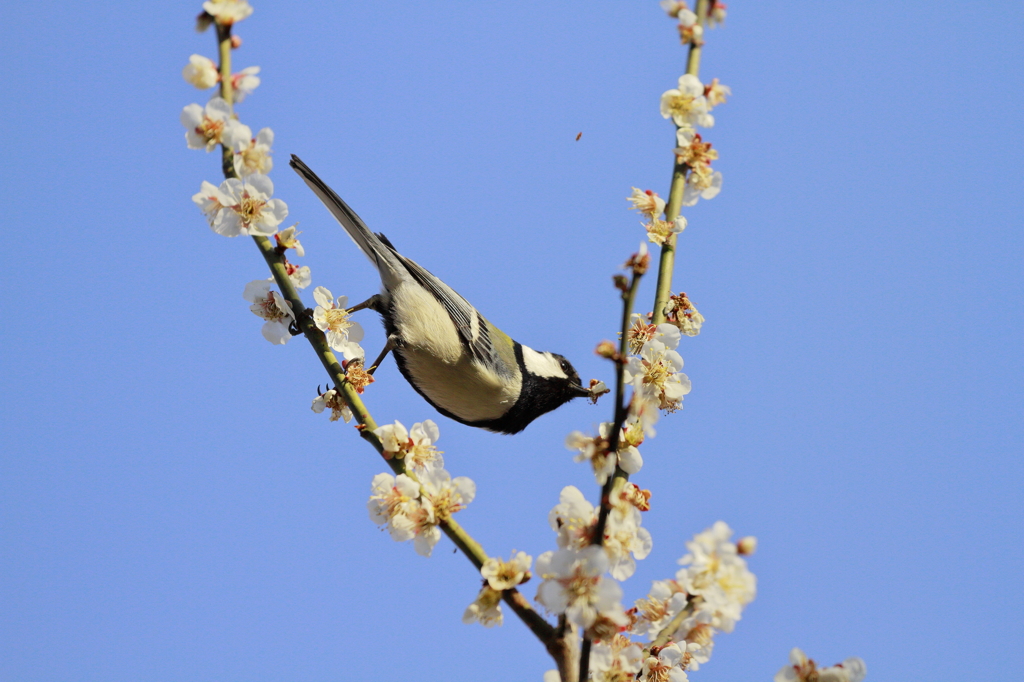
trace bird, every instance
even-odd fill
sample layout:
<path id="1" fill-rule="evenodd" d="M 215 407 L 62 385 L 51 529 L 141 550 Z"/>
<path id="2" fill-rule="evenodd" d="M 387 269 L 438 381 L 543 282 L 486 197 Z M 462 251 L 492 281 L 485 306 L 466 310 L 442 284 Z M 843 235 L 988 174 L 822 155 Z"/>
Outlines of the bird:
<path id="1" fill-rule="evenodd" d="M 360 217 L 297 156 L 293 154 L 289 163 L 373 264 L 381 278 L 381 292 L 350 308 L 349 312 L 368 308 L 380 313 L 388 340 L 370 370 L 375 370 L 390 352 L 394 355 L 399 370 L 408 382 L 439 413 L 463 424 L 505 434 L 519 433 L 535 419 L 576 398 L 592 396 L 590 390 L 582 386 L 577 371 L 563 355 L 534 349 L 515 341 L 491 323 L 464 298 L 416 262 L 400 254 L 384 234 L 372 232 Z"/>

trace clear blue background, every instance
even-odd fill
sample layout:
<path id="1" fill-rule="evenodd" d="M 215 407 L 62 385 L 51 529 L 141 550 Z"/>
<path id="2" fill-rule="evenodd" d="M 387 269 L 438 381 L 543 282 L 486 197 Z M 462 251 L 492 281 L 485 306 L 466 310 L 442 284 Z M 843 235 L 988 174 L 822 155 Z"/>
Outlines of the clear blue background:
<path id="1" fill-rule="evenodd" d="M 701 76 L 719 77 L 736 92 L 706 136 L 720 151 L 725 191 L 689 210 L 675 281 L 708 317 L 703 333 L 680 347 L 695 389 L 645 449 L 639 484 L 653 489 L 654 551 L 625 586 L 630 601 L 675 570 L 685 539 L 719 519 L 758 539 L 759 596 L 693 680 L 769 680 L 795 645 L 827 665 L 856 654 L 867 660 L 870 680 L 1011 678 L 1019 669 L 1022 560 L 1022 113 L 1024 11 L 1018 2 L 732 2 L 726 28 L 710 31 Z M 301 338 L 283 348 L 267 345 L 240 294 L 247 281 L 268 276 L 252 243 L 211 234 L 190 198 L 203 180 L 218 180 L 218 156 L 186 149 L 178 116 L 182 106 L 205 98 L 178 75 L 192 52 L 214 56 L 214 37 L 192 31 L 198 3 L 7 3 L 0 38 L 5 226 L 0 491 L 0 680 L 539 680 L 550 660 L 514 617 L 494 631 L 459 623 L 479 580 L 445 538 L 428 561 L 376 530 L 363 509 L 372 476 L 386 468 L 352 430 L 308 410 L 324 372 Z M 358 300 L 377 290 L 371 268 L 283 161 L 297 152 L 376 227 L 525 344 L 567 354 L 586 378 L 610 376 L 592 347 L 613 334 L 618 309 L 609 277 L 643 237 L 625 199 L 632 184 L 667 194 L 674 129 L 658 115 L 658 98 L 684 70 L 673 22 L 649 2 L 261 3 L 240 27 L 236 66 L 260 65 L 264 83 L 238 110 L 245 123 L 276 130 L 276 192 L 299 222 L 315 282 Z M 458 518 L 493 555 L 554 548 L 545 516 L 567 483 L 597 496 L 592 477 L 561 445 L 565 434 L 608 418 L 609 405 L 572 404 L 510 438 L 472 430 L 437 416 L 390 366 L 365 396 L 378 421 L 436 419 L 450 471 L 476 480 L 479 498 Z M 373 313 L 362 313 L 371 353 L 383 340 Z"/>

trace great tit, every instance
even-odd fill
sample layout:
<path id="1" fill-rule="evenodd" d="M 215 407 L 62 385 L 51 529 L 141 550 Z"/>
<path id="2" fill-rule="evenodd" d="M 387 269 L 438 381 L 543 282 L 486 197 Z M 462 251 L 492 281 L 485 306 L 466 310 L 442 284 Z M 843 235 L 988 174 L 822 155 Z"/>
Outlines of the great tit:
<path id="1" fill-rule="evenodd" d="M 381 292 L 351 309 L 371 308 L 381 314 L 388 338 L 384 349 L 372 367 L 377 367 L 390 351 L 394 354 L 399 369 L 415 390 L 441 414 L 467 425 L 507 434 L 519 433 L 535 419 L 573 399 L 590 395 L 572 365 L 562 355 L 536 351 L 515 341 L 485 319 L 470 303 L 423 267 L 401 255 L 383 234 L 373 234 L 358 215 L 299 158 L 292 154 L 290 165 L 316 194 L 376 268 L 383 284 Z"/>

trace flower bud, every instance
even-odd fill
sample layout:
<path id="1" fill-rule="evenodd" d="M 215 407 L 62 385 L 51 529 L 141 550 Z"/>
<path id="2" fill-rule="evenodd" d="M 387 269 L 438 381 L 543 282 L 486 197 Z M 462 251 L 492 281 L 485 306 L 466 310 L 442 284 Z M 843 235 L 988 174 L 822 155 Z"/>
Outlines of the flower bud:
<path id="1" fill-rule="evenodd" d="M 606 340 L 599 343 L 594 352 L 601 357 L 608 359 L 613 359 L 618 353 L 616 346 L 610 341 Z"/>
<path id="2" fill-rule="evenodd" d="M 746 536 L 737 541 L 737 552 L 741 555 L 752 555 L 755 553 L 757 546 L 757 539 L 753 536 Z"/>
<path id="3" fill-rule="evenodd" d="M 620 291 L 625 292 L 629 290 L 629 284 L 627 278 L 621 274 L 613 275 L 613 281 L 615 288 L 619 289 Z"/>
<path id="4" fill-rule="evenodd" d="M 243 41 L 241 37 L 237 35 L 231 35 L 231 45 L 232 49 L 238 49 L 241 45 Z"/>

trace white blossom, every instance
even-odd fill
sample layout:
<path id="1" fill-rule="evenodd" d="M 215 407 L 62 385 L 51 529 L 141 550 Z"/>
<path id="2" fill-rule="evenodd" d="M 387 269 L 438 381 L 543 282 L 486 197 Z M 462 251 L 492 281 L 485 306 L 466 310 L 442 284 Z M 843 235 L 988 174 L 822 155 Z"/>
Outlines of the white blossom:
<path id="1" fill-rule="evenodd" d="M 756 578 L 749 570 L 745 561 L 738 553 L 736 545 L 730 541 L 733 532 L 725 522 L 719 521 L 710 528 L 698 534 L 685 545 L 689 551 L 679 562 L 684 567 L 676 573 L 676 579 L 689 594 L 702 598 L 694 610 L 706 612 L 708 622 L 717 629 L 730 632 L 746 604 L 753 600 L 756 595 Z"/>
<path id="2" fill-rule="evenodd" d="M 210 183 L 204 181 L 200 192 L 191 198 L 205 214 L 211 227 L 215 232 L 224 236 L 253 235 L 272 236 L 288 213 L 287 205 L 282 200 L 269 198 L 273 192 L 273 183 L 265 175 L 253 174 L 243 180 L 228 178 L 217 189 Z"/>
<path id="3" fill-rule="evenodd" d="M 627 682 L 634 679 L 636 673 L 640 672 L 644 659 L 642 649 L 623 635 L 617 634 L 608 640 L 595 641 L 591 650 L 590 669 L 594 682 Z"/>
<path id="4" fill-rule="evenodd" d="M 705 96 L 707 100 L 709 109 L 727 102 L 726 97 L 732 95 L 731 87 L 720 84 L 718 77 L 714 79 L 705 88 Z"/>
<path id="5" fill-rule="evenodd" d="M 661 0 L 659 4 L 662 9 L 671 17 L 677 17 L 680 11 L 689 9 L 685 1 L 677 0 Z"/>
<path id="6" fill-rule="evenodd" d="M 610 561 L 609 572 L 616 580 L 624 580 L 632 576 L 636 569 L 636 560 L 642 560 L 648 556 L 652 548 L 652 538 L 648 530 L 640 526 L 641 513 L 636 509 L 631 507 L 623 514 L 621 509 L 616 508 L 617 513 L 608 514 L 602 546 Z"/>
<path id="7" fill-rule="evenodd" d="M 665 208 L 665 201 L 657 194 L 650 190 L 645 191 L 635 187 L 632 187 L 632 194 L 626 199 L 633 204 L 630 210 L 636 210 L 640 213 L 652 219 L 662 214 Z"/>
<path id="8" fill-rule="evenodd" d="M 311 408 L 317 414 L 321 413 L 327 408 L 331 408 L 331 414 L 330 421 L 336 421 L 339 419 L 343 419 L 345 423 L 349 423 L 353 417 L 351 410 L 348 406 L 342 399 L 340 393 L 334 389 L 330 389 L 313 400 Z"/>
<path id="9" fill-rule="evenodd" d="M 280 293 L 271 290 L 273 279 L 253 281 L 247 284 L 243 292 L 243 298 L 251 304 L 250 309 L 253 313 L 265 320 L 261 331 L 265 339 L 271 343 L 283 345 L 291 339 L 292 335 L 288 327 L 295 319 L 290 303 Z"/>
<path id="10" fill-rule="evenodd" d="M 363 337 L 363 329 L 358 323 L 351 320 L 345 306 L 348 300 L 346 296 L 340 296 L 335 301 L 331 291 L 319 285 L 314 291 L 314 300 L 318 304 L 314 311 L 314 322 L 320 330 L 325 332 L 329 346 L 335 351 L 343 353 L 344 357 L 349 360 L 359 357 L 363 357 L 365 353 L 358 343 Z"/>
<path id="11" fill-rule="evenodd" d="M 538 558 L 536 570 L 546 580 L 538 587 L 537 600 L 552 613 L 565 614 L 570 621 L 583 628 L 588 628 L 595 623 L 599 615 L 622 610 L 620 602 L 622 593 L 618 583 L 603 576 L 609 565 L 608 559 L 600 546 L 591 546 L 578 551 L 567 549 L 545 553 Z"/>
<path id="12" fill-rule="evenodd" d="M 660 108 L 663 118 L 672 118 L 676 125 L 682 128 L 687 127 L 699 126 L 708 128 L 714 126 L 714 119 L 708 112 L 708 105 L 704 93 L 704 87 L 697 77 L 690 74 L 685 74 L 679 78 L 677 88 L 669 90 L 662 94 Z"/>
<path id="13" fill-rule="evenodd" d="M 481 574 L 491 588 L 499 591 L 513 588 L 525 580 L 532 563 L 532 557 L 521 551 L 512 556 L 508 562 L 496 557 L 491 557 L 486 560 L 480 570 Z"/>
<path id="14" fill-rule="evenodd" d="M 848 658 L 839 664 L 825 668 L 817 668 L 815 661 L 807 658 L 803 651 L 798 648 L 793 648 L 790 653 L 790 665 L 785 666 L 774 676 L 774 682 L 861 682 L 866 676 L 866 666 L 863 660 L 857 657 Z"/>
<path id="15" fill-rule="evenodd" d="M 231 148 L 237 140 L 251 137 L 251 130 L 233 118 L 230 105 L 222 98 L 214 97 L 204 107 L 198 104 L 190 104 L 183 108 L 180 119 L 186 130 L 185 137 L 189 149 L 205 149 L 208 153 L 220 143 Z"/>
<path id="16" fill-rule="evenodd" d="M 253 9 L 247 0 L 207 0 L 202 6 L 205 12 L 213 17 L 220 25 L 231 25 L 246 18 L 252 14 Z"/>
<path id="17" fill-rule="evenodd" d="M 309 266 L 298 266 L 285 260 L 284 264 L 288 277 L 296 288 L 301 289 L 308 287 L 311 283 L 311 272 Z"/>
<path id="18" fill-rule="evenodd" d="M 674 580 L 654 581 L 647 596 L 636 601 L 634 605 L 636 620 L 631 629 L 633 633 L 653 639 L 685 608 L 688 602 L 688 593 Z"/>
<path id="19" fill-rule="evenodd" d="M 662 340 L 653 339 L 645 343 L 640 355 L 631 357 L 626 365 L 624 377 L 626 381 L 633 385 L 635 393 L 634 401 L 649 403 L 669 412 L 681 409 L 683 397 L 691 391 L 690 379 L 682 372 L 683 360 L 677 352 L 667 347 Z M 674 329 L 673 325 L 663 325 Z"/>
<path id="20" fill-rule="evenodd" d="M 709 181 L 709 185 L 703 189 L 690 183 L 690 175 L 684 190 L 682 204 L 686 206 L 691 206 L 696 204 L 700 198 L 708 200 L 713 198 L 720 193 L 722 186 L 722 172 L 716 171 L 710 175 Z"/>
<path id="21" fill-rule="evenodd" d="M 386 525 L 393 540 L 400 542 L 406 541 L 415 537 L 415 524 L 412 518 L 421 515 L 422 507 L 419 501 L 420 493 L 419 487 L 413 479 L 403 474 L 396 477 L 385 472 L 374 476 L 371 485 L 371 495 L 367 505 L 371 520 L 378 525 Z"/>
<path id="22" fill-rule="evenodd" d="M 603 485 L 618 466 L 631 475 L 638 473 L 644 463 L 638 449 L 620 437 L 616 457 L 610 456 L 609 449 L 610 445 L 609 436 L 613 424 L 605 422 L 599 426 L 599 436 L 594 437 L 588 436 L 578 431 L 574 431 L 568 435 L 565 442 L 567 449 L 578 451 L 575 462 L 589 461 L 593 468 L 597 483 Z"/>
<path id="23" fill-rule="evenodd" d="M 643 682 L 687 682 L 688 678 L 681 664 L 684 657 L 684 653 L 677 643 L 673 642 L 663 647 L 656 657 L 650 656 L 644 661 L 642 671 L 639 680 Z"/>
<path id="24" fill-rule="evenodd" d="M 254 66 L 243 69 L 240 73 L 232 74 L 231 78 L 232 88 L 234 95 L 234 102 L 241 103 L 247 95 L 252 93 L 262 80 L 257 75 L 260 71 L 260 67 Z"/>
<path id="25" fill-rule="evenodd" d="M 381 441 L 386 457 L 404 459 L 407 467 L 419 472 L 429 467 L 443 467 L 444 463 L 442 453 L 433 444 L 439 439 L 439 430 L 435 422 L 428 419 L 423 422 L 414 424 L 410 432 L 397 420 L 392 424 L 379 427 L 373 431 Z"/>
<path id="26" fill-rule="evenodd" d="M 500 605 L 501 597 L 501 592 L 485 585 L 474 601 L 467 608 L 463 614 L 462 621 L 467 624 L 477 622 L 486 627 L 500 626 L 503 622 L 503 616 Z"/>
<path id="27" fill-rule="evenodd" d="M 453 480 L 448 472 L 440 467 L 430 467 L 420 472 L 421 496 L 421 504 L 425 511 L 429 508 L 429 514 L 422 514 L 413 518 L 416 529 L 415 548 L 418 553 L 424 556 L 430 556 L 434 546 L 440 538 L 440 531 L 436 523 L 447 521 L 455 513 L 465 508 L 475 498 L 475 483 L 467 477 L 458 477 Z"/>
<path id="28" fill-rule="evenodd" d="M 220 75 L 216 64 L 208 58 L 197 54 L 190 55 L 189 64 L 184 67 L 182 74 L 186 82 L 201 90 L 209 89 L 218 83 L 220 79 Z"/>
<path id="29" fill-rule="evenodd" d="M 271 155 L 271 148 L 274 138 L 273 131 L 269 128 L 263 128 L 253 137 L 236 138 L 233 146 L 234 156 L 234 167 L 237 174 L 242 177 L 257 173 L 265 175 L 270 172 L 273 166 Z"/>
<path id="30" fill-rule="evenodd" d="M 557 543 L 560 548 L 581 549 L 591 544 L 593 531 L 597 518 L 596 510 L 585 498 L 580 490 L 573 486 L 566 486 L 561 491 L 558 504 L 549 513 L 549 523 L 552 529 L 558 533 Z"/>

